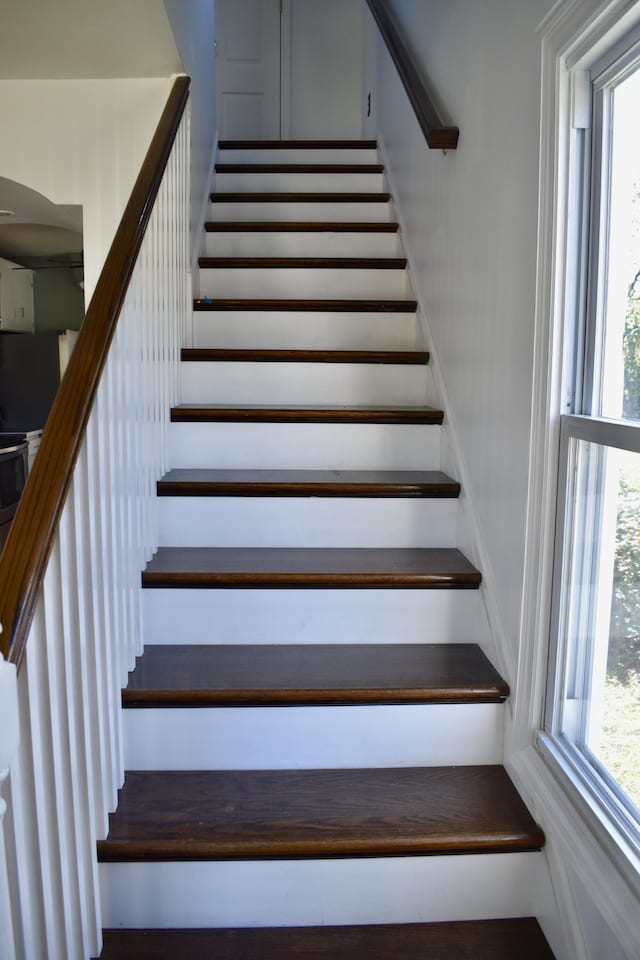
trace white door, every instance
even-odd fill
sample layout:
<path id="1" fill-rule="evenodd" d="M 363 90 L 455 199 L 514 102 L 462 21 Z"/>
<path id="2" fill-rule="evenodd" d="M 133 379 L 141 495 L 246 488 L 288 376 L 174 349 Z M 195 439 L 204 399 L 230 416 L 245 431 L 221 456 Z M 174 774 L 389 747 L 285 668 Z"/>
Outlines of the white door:
<path id="1" fill-rule="evenodd" d="M 216 65 L 217 119 L 220 138 L 227 140 L 258 139 L 277 139 L 281 136 L 280 94 L 281 0 L 216 0 L 216 15 L 217 61 Z"/>

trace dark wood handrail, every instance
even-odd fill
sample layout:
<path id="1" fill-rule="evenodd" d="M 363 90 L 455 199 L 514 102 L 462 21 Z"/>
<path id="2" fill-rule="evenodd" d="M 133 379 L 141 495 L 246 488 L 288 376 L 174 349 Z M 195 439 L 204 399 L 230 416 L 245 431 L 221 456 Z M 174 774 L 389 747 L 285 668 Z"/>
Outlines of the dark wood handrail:
<path id="1" fill-rule="evenodd" d="M 35 463 L 25 488 L 0 560 L 0 622 L 3 628 L 0 640 L 2 656 L 20 666 L 53 543 L 100 380 L 137 258 L 187 101 L 190 82 L 189 77 L 178 77 L 175 81 L 113 241 L 90 303 L 75 347 L 49 416 Z"/>
<path id="2" fill-rule="evenodd" d="M 411 56 L 383 0 L 367 0 L 369 8 L 376 22 L 392 58 L 426 140 L 428 147 L 434 149 L 456 149 L 460 132 L 456 126 L 444 126 Z"/>

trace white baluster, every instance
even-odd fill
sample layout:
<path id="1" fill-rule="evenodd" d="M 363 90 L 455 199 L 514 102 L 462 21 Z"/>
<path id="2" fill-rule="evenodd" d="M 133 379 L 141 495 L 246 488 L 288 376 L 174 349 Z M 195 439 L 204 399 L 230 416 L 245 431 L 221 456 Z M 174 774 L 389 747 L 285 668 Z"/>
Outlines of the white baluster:
<path id="1" fill-rule="evenodd" d="M 0 658 L 0 783 L 10 807 L 0 795 L 0 960 L 70 960 L 100 953 L 100 914 L 94 839 L 103 836 L 124 773 L 120 692 L 143 638 L 139 572 L 157 545 L 156 481 L 167 464 L 169 408 L 177 399 L 179 350 L 191 311 L 188 272 L 189 242 L 188 180 L 189 164 L 189 114 L 184 118 L 138 260 L 103 374 L 35 613 L 17 689 L 15 668 Z"/>
<path id="2" fill-rule="evenodd" d="M 8 776 L 10 767 L 18 749 L 19 739 L 19 728 L 16 671 L 14 665 L 5 662 L 0 654 L 0 957 L 4 960 L 14 960 L 16 955 L 11 904 L 11 895 L 4 837 L 4 817 L 8 806 L 1 795 L 2 785 Z"/>

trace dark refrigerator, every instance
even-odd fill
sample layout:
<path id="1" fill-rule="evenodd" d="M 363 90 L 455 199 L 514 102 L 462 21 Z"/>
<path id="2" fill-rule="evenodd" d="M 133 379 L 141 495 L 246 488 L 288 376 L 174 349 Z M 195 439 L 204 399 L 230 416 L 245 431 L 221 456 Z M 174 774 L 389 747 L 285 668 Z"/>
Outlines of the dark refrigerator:
<path id="1" fill-rule="evenodd" d="M 43 429 L 60 382 L 59 336 L 56 331 L 31 334 L 23 333 L 0 333 L 0 432 L 26 432 Z"/>

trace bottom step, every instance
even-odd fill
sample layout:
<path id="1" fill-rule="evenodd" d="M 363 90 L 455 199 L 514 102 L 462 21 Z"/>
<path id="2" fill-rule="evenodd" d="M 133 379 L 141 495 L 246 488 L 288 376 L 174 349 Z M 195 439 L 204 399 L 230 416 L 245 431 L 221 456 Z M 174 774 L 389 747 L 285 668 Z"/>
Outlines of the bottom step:
<path id="1" fill-rule="evenodd" d="M 197 930 L 107 930 L 104 934 L 104 947 L 100 960 L 238 960 L 361 960 L 365 957 L 369 960 L 553 960 L 553 955 L 536 920 L 532 918 L 449 923 L 329 927 Z"/>

